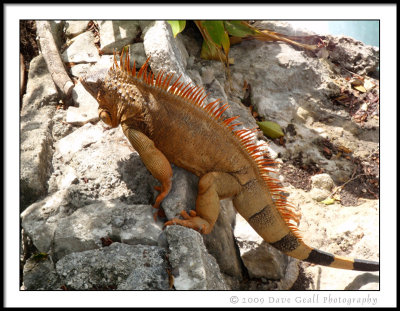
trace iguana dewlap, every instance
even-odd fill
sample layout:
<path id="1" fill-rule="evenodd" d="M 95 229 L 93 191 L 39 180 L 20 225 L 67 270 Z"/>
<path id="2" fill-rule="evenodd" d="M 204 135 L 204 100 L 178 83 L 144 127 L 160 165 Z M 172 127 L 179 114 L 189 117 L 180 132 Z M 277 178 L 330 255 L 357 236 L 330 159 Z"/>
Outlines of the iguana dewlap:
<path id="1" fill-rule="evenodd" d="M 119 66 L 114 55 L 114 64 L 110 69 L 94 70 L 81 79 L 82 84 L 99 102 L 99 117 L 107 124 L 113 127 L 121 125 L 124 133 L 152 175 L 161 183 L 154 207 L 158 208 L 160 203 L 170 190 L 172 174 L 170 162 L 189 171 L 200 177 L 195 211 L 180 213 L 184 219 L 175 219 L 168 221 L 166 225 L 178 224 L 198 230 L 205 234 L 210 233 L 218 217 L 221 199 L 232 197 L 235 208 L 266 242 L 288 255 L 312 263 L 338 268 L 365 271 L 379 271 L 379 262 L 344 258 L 320 251 L 305 244 L 292 220 L 296 220 L 295 214 L 285 198 L 279 194 L 281 190 L 277 182 L 267 174 L 274 162 L 265 158 L 252 140 L 252 131 L 235 129 L 235 121 L 236 117 L 222 120 L 221 115 L 227 109 L 227 105 L 219 106 L 219 100 L 206 105 L 204 90 L 175 80 L 171 83 L 173 75 L 161 72 L 156 76 L 147 72 L 148 60 L 137 73 L 135 67 L 129 68 L 129 56 L 122 57 Z"/>

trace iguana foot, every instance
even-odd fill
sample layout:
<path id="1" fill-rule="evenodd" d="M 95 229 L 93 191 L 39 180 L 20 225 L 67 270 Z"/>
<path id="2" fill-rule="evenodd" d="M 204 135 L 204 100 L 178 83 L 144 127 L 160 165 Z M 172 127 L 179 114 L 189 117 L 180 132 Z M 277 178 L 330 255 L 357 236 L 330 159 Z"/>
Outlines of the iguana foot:
<path id="1" fill-rule="evenodd" d="M 179 225 L 193 229 L 200 232 L 200 233 L 205 234 L 209 233 L 210 229 L 210 224 L 205 220 L 197 215 L 195 211 L 191 210 L 188 214 L 185 210 L 180 213 L 180 215 L 185 219 L 182 219 L 174 218 L 166 222 L 165 221 L 164 227 L 171 225 Z"/>
<path id="2" fill-rule="evenodd" d="M 162 186 L 155 186 L 154 188 L 155 190 L 160 192 L 156 198 L 155 202 L 156 203 L 152 206 L 157 209 L 159 208 L 162 201 L 167 195 L 169 193 L 170 189 L 170 185 L 167 185 L 167 187 L 164 187 L 164 185 Z"/>
<path id="3" fill-rule="evenodd" d="M 161 193 L 157 196 L 156 202 L 153 206 L 153 208 L 158 209 L 153 213 L 153 217 L 155 221 L 156 222 L 158 218 L 165 218 L 166 216 L 165 212 L 164 211 L 160 206 L 161 200 L 164 198 L 160 199 L 159 198 L 161 194 Z M 162 191 L 162 187 L 160 186 L 154 186 L 154 189 L 159 192 L 163 192 Z"/>

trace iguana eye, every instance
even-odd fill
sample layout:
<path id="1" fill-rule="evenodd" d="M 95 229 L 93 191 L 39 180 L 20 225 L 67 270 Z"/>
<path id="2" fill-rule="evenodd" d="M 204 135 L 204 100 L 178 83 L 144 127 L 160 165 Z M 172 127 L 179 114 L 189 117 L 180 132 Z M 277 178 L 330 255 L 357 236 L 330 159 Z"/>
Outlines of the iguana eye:
<path id="1" fill-rule="evenodd" d="M 104 110 L 100 112 L 99 116 L 102 121 L 106 124 L 110 126 L 112 126 L 111 116 L 109 112 Z"/>

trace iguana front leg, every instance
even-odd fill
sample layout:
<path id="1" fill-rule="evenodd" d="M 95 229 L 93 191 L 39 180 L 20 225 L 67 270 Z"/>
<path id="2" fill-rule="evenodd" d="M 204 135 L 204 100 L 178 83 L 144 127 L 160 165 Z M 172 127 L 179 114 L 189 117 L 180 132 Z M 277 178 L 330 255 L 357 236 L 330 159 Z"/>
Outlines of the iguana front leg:
<path id="1" fill-rule="evenodd" d="M 239 182 L 230 174 L 221 172 L 212 172 L 206 174 L 199 179 L 198 196 L 196 202 L 196 211 L 192 211 L 188 214 L 186 211 L 182 211 L 181 215 L 184 219 L 175 218 L 165 223 L 165 226 L 176 224 L 194 229 L 204 234 L 207 234 L 211 232 L 219 214 L 220 208 L 220 200 L 226 198 L 231 197 L 239 193 L 241 189 Z"/>
<path id="2" fill-rule="evenodd" d="M 152 140 L 140 131 L 130 128 L 126 126 L 123 126 L 123 131 L 126 136 L 133 147 L 139 154 L 142 160 L 146 167 L 155 178 L 161 183 L 161 187 L 156 187 L 156 190 L 160 191 L 153 206 L 155 208 L 159 208 L 160 204 L 170 191 L 172 183 L 172 169 L 170 164 L 168 160 L 162 152 L 157 148 Z"/>

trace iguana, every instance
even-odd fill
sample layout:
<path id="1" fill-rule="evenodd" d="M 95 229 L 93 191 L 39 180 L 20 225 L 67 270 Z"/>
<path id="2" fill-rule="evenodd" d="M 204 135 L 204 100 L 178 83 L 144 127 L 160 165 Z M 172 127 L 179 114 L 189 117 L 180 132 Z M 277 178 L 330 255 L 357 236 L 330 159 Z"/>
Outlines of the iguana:
<path id="1" fill-rule="evenodd" d="M 271 159 L 264 157 L 260 149 L 253 141 L 252 133 L 257 130 L 238 129 L 237 117 L 222 119 L 222 114 L 228 108 L 228 104 L 220 105 L 220 99 L 206 104 L 207 93 L 201 88 L 180 82 L 180 77 L 171 83 L 174 75 L 160 71 L 156 76 L 148 70 L 149 58 L 137 72 L 134 64 L 131 69 L 129 55 L 122 52 L 119 65 L 115 53 L 112 68 L 93 69 L 80 79 L 82 84 L 91 95 L 97 99 L 99 106 L 99 118 L 106 124 L 112 127 L 121 126 L 124 133 L 150 172 L 161 184 L 154 206 L 157 209 L 171 189 L 172 163 L 199 176 L 198 192 L 195 211 L 180 213 L 183 219 L 175 218 L 166 222 L 165 226 L 176 224 L 194 229 L 204 234 L 210 233 L 218 217 L 220 208 L 220 200 L 231 197 L 236 209 L 266 242 L 289 256 L 312 263 L 337 268 L 365 271 L 379 271 L 379 262 L 339 257 L 308 246 L 303 240 L 294 222 L 298 220 L 294 210 L 281 193 L 282 189 L 276 180 L 268 175 L 274 163 Z"/>

